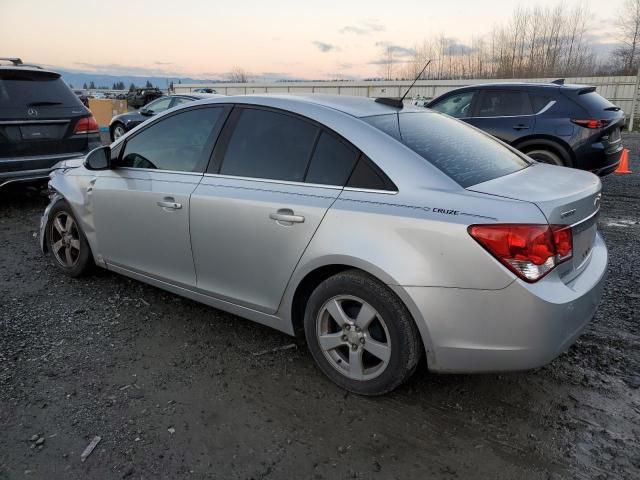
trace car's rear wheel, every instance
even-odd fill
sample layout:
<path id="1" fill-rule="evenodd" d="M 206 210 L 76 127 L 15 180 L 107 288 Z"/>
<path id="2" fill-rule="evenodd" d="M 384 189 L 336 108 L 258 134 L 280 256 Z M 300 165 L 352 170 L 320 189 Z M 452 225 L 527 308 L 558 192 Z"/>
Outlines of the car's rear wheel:
<path id="1" fill-rule="evenodd" d="M 565 166 L 565 164 L 561 157 L 557 153 L 545 148 L 535 148 L 535 147 L 524 151 L 528 156 L 539 162 L 555 165 L 561 166 Z"/>
<path id="2" fill-rule="evenodd" d="M 379 395 L 391 391 L 406 381 L 415 370 L 421 354 L 421 345 L 418 331 L 408 310 L 396 295 L 383 284 L 365 273 L 355 270 L 349 270 L 328 278 L 313 291 L 306 306 L 304 323 L 307 342 L 312 355 L 322 371 L 335 383 L 352 392 L 365 395 Z"/>
<path id="3" fill-rule="evenodd" d="M 112 141 L 114 141 L 122 136 L 126 133 L 126 131 L 123 124 L 117 123 L 112 127 L 111 131 L 111 135 Z"/>
<path id="4" fill-rule="evenodd" d="M 66 201 L 60 199 L 51 209 L 46 233 L 48 250 L 52 255 L 57 266 L 66 274 L 73 277 L 78 277 L 88 272 L 93 265 L 93 259 L 89 245 L 70 207 Z"/>

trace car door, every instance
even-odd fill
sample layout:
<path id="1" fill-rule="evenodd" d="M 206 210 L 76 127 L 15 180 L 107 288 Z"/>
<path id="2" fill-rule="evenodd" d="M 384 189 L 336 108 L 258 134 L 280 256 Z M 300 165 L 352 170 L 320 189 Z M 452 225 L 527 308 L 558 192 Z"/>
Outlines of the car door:
<path id="1" fill-rule="evenodd" d="M 479 90 L 479 97 L 475 105 L 472 118 L 465 119 L 467 122 L 500 139 L 508 143 L 512 143 L 517 139 L 533 132 L 535 125 L 535 120 L 528 95 L 524 91 L 502 89 Z"/>
<path id="2" fill-rule="evenodd" d="M 197 286 L 203 292 L 233 303 L 268 313 L 276 312 L 285 289 L 295 267 L 327 211 L 339 195 L 357 159 L 357 150 L 313 122 L 281 111 L 250 107 L 236 107 L 222 132 L 207 173 L 191 197 L 191 239 L 197 274 Z"/>
<path id="3" fill-rule="evenodd" d="M 92 188 L 93 215 L 98 241 L 98 252 L 110 267 L 122 268 L 176 284 L 195 287 L 195 275 L 189 235 L 189 197 L 201 179 L 210 154 L 213 142 L 225 114 L 225 108 L 208 106 L 180 111 L 160 118 L 125 141 L 113 169 L 101 172 Z"/>

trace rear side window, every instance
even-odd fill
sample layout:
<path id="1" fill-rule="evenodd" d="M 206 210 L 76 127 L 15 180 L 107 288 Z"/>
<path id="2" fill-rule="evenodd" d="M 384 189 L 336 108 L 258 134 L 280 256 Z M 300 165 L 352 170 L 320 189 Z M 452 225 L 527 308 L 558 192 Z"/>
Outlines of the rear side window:
<path id="1" fill-rule="evenodd" d="M 529 104 L 527 96 L 518 91 L 513 91 L 487 90 L 481 92 L 481 95 L 476 116 L 481 117 L 513 116 L 532 114 Z"/>
<path id="2" fill-rule="evenodd" d="M 241 110 L 226 150 L 220 171 L 221 174 L 249 177 L 293 181 L 303 181 L 309 160 L 318 132 L 318 127 L 295 117 L 271 111 L 247 108 Z"/>
<path id="3" fill-rule="evenodd" d="M 400 131 L 403 143 L 465 188 L 486 181 L 518 171 L 529 165 L 527 161 L 493 138 L 457 120 L 445 116 L 427 112 L 407 112 L 398 114 Z M 383 123 L 378 121 L 371 124 L 378 127 Z"/>
<path id="4" fill-rule="evenodd" d="M 315 148 L 305 181 L 311 183 L 344 186 L 354 167 L 357 157 L 357 151 L 332 135 L 326 132 L 322 132 Z"/>
<path id="5" fill-rule="evenodd" d="M 62 106 L 75 107 L 82 107 L 82 103 L 64 82 L 58 74 L 34 71 L 7 70 L 0 72 L 0 108 L 15 108 L 24 109 L 30 107 Z"/>
<path id="6" fill-rule="evenodd" d="M 529 94 L 529 98 L 532 106 L 533 113 L 536 114 L 546 107 L 553 99 L 552 97 L 544 95 L 536 94 Z"/>
<path id="7" fill-rule="evenodd" d="M 201 172 L 208 157 L 209 151 L 208 145 L 212 131 L 223 114 L 224 107 L 202 108 L 188 111 L 163 118 L 145 129 L 127 141 L 119 165 L 124 167 L 165 170 L 187 172 Z"/>
<path id="8" fill-rule="evenodd" d="M 348 187 L 357 188 L 378 190 L 397 191 L 397 187 L 393 183 L 369 158 L 364 155 L 361 155 L 350 177 L 346 186 Z"/>

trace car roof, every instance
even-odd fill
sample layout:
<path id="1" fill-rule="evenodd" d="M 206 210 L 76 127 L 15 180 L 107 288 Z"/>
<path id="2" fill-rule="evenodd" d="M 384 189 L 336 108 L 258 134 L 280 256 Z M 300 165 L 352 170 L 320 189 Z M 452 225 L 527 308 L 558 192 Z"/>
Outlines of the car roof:
<path id="1" fill-rule="evenodd" d="M 220 96 L 207 95 L 203 98 L 211 99 L 211 103 L 225 102 L 278 107 L 284 101 L 293 106 L 313 105 L 326 107 L 358 118 L 390 114 L 399 112 L 414 111 L 424 112 L 425 110 L 406 104 L 403 110 L 376 102 L 374 98 L 354 96 L 317 94 L 301 95 L 287 95 L 275 94 L 273 95 L 254 95 Z"/>
<path id="2" fill-rule="evenodd" d="M 589 86 L 587 85 L 571 84 L 561 84 L 545 82 L 493 82 L 491 83 L 487 83 L 468 85 L 454 89 L 450 91 L 481 89 L 491 89 L 495 88 L 506 89 L 522 89 L 524 88 L 533 90 L 564 89 L 572 89 L 570 90 L 586 88 Z"/>
<path id="3" fill-rule="evenodd" d="M 56 75 L 60 76 L 60 73 L 33 65 L 4 65 L 0 64 L 0 71 L 11 71 L 22 72 L 26 71 L 38 73 L 43 73 L 52 75 Z"/>

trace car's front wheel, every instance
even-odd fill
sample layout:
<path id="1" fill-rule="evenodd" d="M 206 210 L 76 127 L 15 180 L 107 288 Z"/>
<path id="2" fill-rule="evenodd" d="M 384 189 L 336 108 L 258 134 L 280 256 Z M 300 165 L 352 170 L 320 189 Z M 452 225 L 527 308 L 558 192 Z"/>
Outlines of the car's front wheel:
<path id="1" fill-rule="evenodd" d="M 111 131 L 111 140 L 114 141 L 124 135 L 126 132 L 124 125 L 120 123 L 116 123 L 112 126 Z"/>
<path id="2" fill-rule="evenodd" d="M 88 272 L 93 265 L 93 257 L 88 243 L 70 207 L 66 201 L 60 199 L 52 208 L 49 217 L 49 221 L 46 232 L 46 238 L 48 250 L 52 255 L 57 266 L 66 274 L 72 277 L 78 277 Z"/>
<path id="3" fill-rule="evenodd" d="M 338 385 L 352 392 L 365 395 L 381 395 L 394 389 L 407 380 L 415 370 L 422 351 L 419 333 L 408 310 L 398 297 L 381 282 L 361 271 L 349 270 L 335 275 L 322 282 L 312 293 L 306 307 L 304 323 L 306 339 L 313 357 L 323 372 Z"/>

